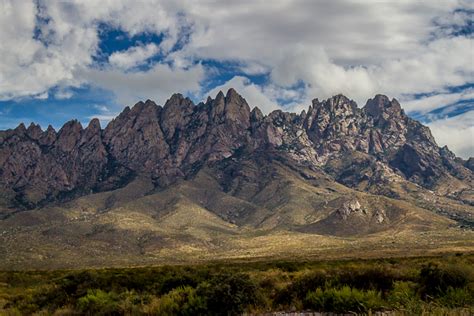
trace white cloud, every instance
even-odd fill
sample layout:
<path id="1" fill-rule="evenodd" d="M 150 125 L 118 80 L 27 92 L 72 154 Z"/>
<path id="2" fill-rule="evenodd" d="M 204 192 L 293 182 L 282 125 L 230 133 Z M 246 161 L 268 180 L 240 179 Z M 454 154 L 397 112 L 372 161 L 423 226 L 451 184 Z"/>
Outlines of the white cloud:
<path id="1" fill-rule="evenodd" d="M 378 75 L 380 79 L 380 89 L 394 95 L 398 96 L 405 94 L 436 91 L 447 86 L 453 86 L 462 85 L 471 81 L 474 76 L 474 67 L 472 50 L 474 42 L 473 38 L 461 37 L 453 37 L 436 40 L 425 46 L 420 47 L 417 51 L 412 52 L 404 58 L 396 59 L 387 61 L 384 65 L 373 72 L 374 77 Z"/>
<path id="2" fill-rule="evenodd" d="M 44 92 L 39 94 L 33 97 L 36 99 L 43 100 L 48 99 L 49 95 L 48 92 Z"/>
<path id="3" fill-rule="evenodd" d="M 121 104 L 133 104 L 139 99 L 152 98 L 161 103 L 173 92 L 191 92 L 202 96 L 200 82 L 214 74 L 200 64 L 201 60 L 214 60 L 237 65 L 239 75 L 217 89 L 226 89 L 232 85 L 248 99 L 251 105 L 257 105 L 267 112 L 277 107 L 277 100 L 298 102 L 306 107 L 312 97 L 325 98 L 342 92 L 362 105 L 377 92 L 401 99 L 408 111 L 427 112 L 450 103 L 471 98 L 473 89 L 457 93 L 447 93 L 446 87 L 468 84 L 474 76 L 473 37 L 451 35 L 471 20 L 469 14 L 456 8 L 472 9 L 472 2 L 460 0 L 428 1 L 405 0 L 397 1 L 298 1 L 286 0 L 264 1 L 246 0 L 240 1 L 142 0 L 138 1 L 124 0 L 107 1 L 91 0 L 58 1 L 54 0 L 34 1 L 0 0 L 0 101 L 27 96 L 42 96 L 52 87 L 62 87 L 54 96 L 59 99 L 71 97 L 69 87 L 91 84 L 113 91 Z M 161 43 L 145 43 L 111 54 L 107 68 L 93 69 L 93 57 L 99 54 L 99 26 L 103 25 L 122 30 L 132 36 L 144 32 L 163 35 Z M 164 60 L 145 72 L 135 69 L 158 52 L 164 56 Z M 262 85 L 249 82 L 246 76 L 269 73 L 269 80 Z M 414 101 L 412 94 L 433 93 L 437 95 Z M 293 103 L 285 108 L 301 109 Z"/>
<path id="4" fill-rule="evenodd" d="M 421 113 L 426 113 L 441 107 L 465 100 L 474 99 L 474 88 L 468 88 L 461 92 L 453 93 L 442 93 L 418 99 L 406 101 L 402 100 L 403 102 L 403 108 L 409 113 L 415 111 Z"/>
<path id="5" fill-rule="evenodd" d="M 194 23 L 190 42 L 184 49 L 171 55 L 170 59 L 202 58 L 222 60 L 237 60 L 243 63 L 259 61 L 262 66 L 271 70 L 274 83 L 289 86 L 302 79 L 309 85 L 308 98 L 316 97 L 325 98 L 339 92 L 345 93 L 362 104 L 376 93 L 386 93 L 396 97 L 406 94 L 429 92 L 448 85 L 462 84 L 472 79 L 472 74 L 464 65 L 469 64 L 472 38 L 450 38 L 431 41 L 436 28 L 432 21 L 436 17 L 450 17 L 454 8 L 469 5 L 458 1 L 429 2 L 405 1 L 363 2 L 359 1 L 319 2 L 274 1 L 271 6 L 259 1 L 248 1 L 232 4 L 218 4 L 207 2 L 187 8 L 186 12 Z M 213 15 L 207 14 L 212 9 Z"/>
<path id="6" fill-rule="evenodd" d="M 145 45 L 131 47 L 125 51 L 115 52 L 109 56 L 108 60 L 111 66 L 126 70 L 130 69 L 143 64 L 150 58 L 159 52 L 159 49 L 157 45 L 153 43 Z"/>
<path id="7" fill-rule="evenodd" d="M 439 146 L 449 145 L 447 146 L 458 155 L 464 158 L 474 157 L 474 111 L 470 111 L 463 114 L 453 117 L 435 121 L 428 124 Z"/>
<path id="8" fill-rule="evenodd" d="M 159 48 L 166 53 L 177 41 L 182 25 L 177 11 L 167 1 L 140 1 L 140 5 L 133 1 L 60 1 L 50 0 L 40 1 L 38 7 L 33 0 L 27 1 L 0 0 L 0 36 L 2 43 L 0 50 L 0 100 L 4 100 L 40 94 L 55 86 L 79 86 L 88 79 L 76 76 L 92 64 L 92 57 L 98 53 L 98 29 L 100 22 L 123 30 L 132 35 L 142 32 L 165 33 L 164 39 Z M 122 65 L 127 62 L 122 60 Z"/>
<path id="9" fill-rule="evenodd" d="M 72 97 L 75 94 L 72 91 L 62 88 L 58 90 L 54 95 L 55 98 L 60 100 L 64 99 L 68 99 Z"/>
<path id="10" fill-rule="evenodd" d="M 94 107 L 93 108 L 103 113 L 109 113 L 110 111 L 109 107 L 108 107 L 105 105 L 96 104 L 92 106 Z"/>
<path id="11" fill-rule="evenodd" d="M 34 39 L 34 35 L 37 16 L 42 14 L 32 1 L 11 1 L 1 0 L 0 5 L 0 37 L 3 41 L 0 50 L 0 100 L 10 99 L 25 96 L 32 96 L 44 93 L 48 89 L 61 83 L 72 85 L 78 85 L 73 73 L 74 69 L 89 64 L 91 60 L 91 56 L 97 44 L 97 37 L 96 30 L 92 28 L 70 28 L 66 34 L 62 34 L 55 26 L 53 21 L 50 25 L 43 25 L 39 28 L 43 33 Z"/>
<path id="12" fill-rule="evenodd" d="M 102 23 L 121 29 L 132 35 L 144 32 L 164 34 L 163 43 L 133 47 L 124 52 L 113 53 L 109 59 L 113 68 L 128 69 L 140 64 L 160 50 L 176 69 L 189 67 L 195 60 L 212 59 L 223 61 L 238 61 L 242 71 L 248 75 L 271 71 L 272 84 L 289 87 L 300 79 L 308 85 L 307 98 L 317 97 L 324 98 L 336 93 L 342 92 L 362 103 L 375 93 L 385 93 L 398 98 L 405 94 L 435 91 L 446 86 L 466 83 L 473 77 L 472 64 L 472 38 L 447 36 L 446 31 L 451 24 L 459 27 L 466 23 L 466 16 L 454 8 L 469 7 L 469 2 L 453 0 L 424 2 L 412 1 L 386 1 L 373 3 L 346 0 L 334 2 L 275 0 L 270 7 L 266 1 L 221 2 L 177 0 L 105 1 L 92 0 L 60 2 L 53 0 L 42 1 L 39 11 L 32 1 L 1 1 L 1 31 L 4 42 L 0 67 L 0 98 L 5 99 L 42 92 L 57 84 L 76 85 L 87 82 L 87 78 L 77 77 L 77 71 L 89 67 L 98 47 L 98 26 Z M 173 46 L 181 40 L 182 48 L 166 56 Z M 36 25 L 43 31 L 37 40 L 32 37 Z M 47 18 L 48 23 L 38 23 L 36 16 Z M 182 42 L 183 33 L 189 33 L 187 40 Z M 444 26 L 441 31 L 432 21 Z"/>
<path id="13" fill-rule="evenodd" d="M 90 69 L 80 74 L 90 82 L 95 85 L 114 92 L 117 97 L 121 105 L 131 105 L 141 100 L 151 99 L 162 104 L 171 94 L 176 92 L 187 93 L 194 93 L 200 90 L 200 82 L 204 77 L 204 68 L 199 64 L 187 69 L 174 68 L 166 64 L 155 64 L 152 68 L 144 72 L 139 71 L 135 72 L 125 72 L 116 69 L 106 70 L 98 70 Z"/>

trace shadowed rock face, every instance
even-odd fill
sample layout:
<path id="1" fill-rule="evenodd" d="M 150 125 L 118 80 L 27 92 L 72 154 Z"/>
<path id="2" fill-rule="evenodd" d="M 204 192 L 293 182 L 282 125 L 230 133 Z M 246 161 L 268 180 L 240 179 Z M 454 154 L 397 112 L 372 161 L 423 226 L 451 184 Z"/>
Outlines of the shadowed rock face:
<path id="1" fill-rule="evenodd" d="M 360 109 L 355 102 L 340 94 L 324 101 L 314 100 L 308 110 L 298 114 L 275 111 L 265 117 L 257 107 L 251 110 L 246 101 L 232 88 L 224 95 L 221 91 L 215 98 L 196 105 L 180 94 L 174 94 L 162 107 L 149 100 L 126 109 L 103 129 L 96 118 L 84 129 L 78 121 L 69 121 L 57 132 L 50 126 L 44 131 L 37 125 L 32 124 L 27 128 L 22 124 L 15 129 L 0 132 L 0 208 L 11 209 L 31 208 L 51 202 L 96 192 L 116 189 L 129 183 L 135 176 L 143 174 L 150 176 L 155 186 L 165 188 L 179 179 L 192 177 L 204 166 L 213 165 L 243 155 L 260 155 L 263 151 L 268 156 L 284 161 L 289 165 L 296 164 L 315 170 L 319 170 L 335 180 L 350 187 L 375 192 L 388 181 L 401 179 L 435 191 L 447 179 L 461 185 L 444 188 L 440 194 L 471 202 L 457 195 L 462 190 L 472 190 L 474 164 L 471 159 L 464 161 L 445 148 L 438 147 L 428 128 L 406 116 L 399 103 L 379 94 Z"/>

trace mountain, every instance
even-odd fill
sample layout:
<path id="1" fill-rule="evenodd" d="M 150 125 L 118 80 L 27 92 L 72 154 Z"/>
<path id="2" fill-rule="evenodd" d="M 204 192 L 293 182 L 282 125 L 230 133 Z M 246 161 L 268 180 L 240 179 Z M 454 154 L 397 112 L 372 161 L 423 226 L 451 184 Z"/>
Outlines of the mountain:
<path id="1" fill-rule="evenodd" d="M 362 108 L 341 94 L 324 101 L 313 100 L 308 110 L 297 114 L 278 110 L 264 116 L 256 106 L 253 110 L 233 88 L 224 95 L 221 91 L 215 98 L 196 105 L 188 98 L 176 93 L 162 107 L 149 100 L 127 108 L 103 129 L 96 118 L 85 128 L 76 120 L 68 122 L 57 132 L 50 125 L 45 131 L 33 123 L 27 128 L 22 124 L 12 130 L 0 131 L 0 255 L 0 264 L 7 268 L 18 266 L 50 267 L 53 262 L 59 266 L 134 264 L 206 259 L 319 253 L 324 249 L 326 254 L 341 255 L 341 248 L 347 256 L 366 247 L 383 251 L 412 251 L 415 243 L 420 251 L 450 249 L 469 251 L 473 250 L 474 178 L 473 158 L 466 161 L 457 157 L 446 147 L 439 148 L 428 128 L 407 116 L 397 100 L 378 94 Z"/>

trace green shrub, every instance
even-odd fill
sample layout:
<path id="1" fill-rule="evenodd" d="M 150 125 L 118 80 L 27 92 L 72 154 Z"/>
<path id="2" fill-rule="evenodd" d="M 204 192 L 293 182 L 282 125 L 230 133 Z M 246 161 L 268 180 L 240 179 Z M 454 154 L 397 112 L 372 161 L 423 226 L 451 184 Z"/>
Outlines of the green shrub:
<path id="1" fill-rule="evenodd" d="M 423 303 L 417 293 L 417 284 L 413 282 L 405 281 L 398 281 L 394 283 L 393 288 L 387 296 L 387 300 L 391 307 L 397 310 L 403 310 L 412 315 L 420 314 L 422 310 Z"/>
<path id="2" fill-rule="evenodd" d="M 148 267 L 134 268 L 20 272 L 0 272 L 0 315 L 68 315 L 72 314 L 89 315 L 144 315 L 216 315 L 237 314 L 245 312 L 260 313 L 282 310 L 302 310 L 309 307 L 323 311 L 364 312 L 386 308 L 405 315 L 470 315 L 474 304 L 474 255 L 456 256 L 439 258 L 409 258 L 381 260 L 288 263 L 283 261 L 243 264 L 222 263 L 205 265 Z M 428 262 L 438 263 L 423 266 Z"/>
<path id="3" fill-rule="evenodd" d="M 420 291 L 423 298 L 427 299 L 442 296 L 446 293 L 449 288 L 455 289 L 464 287 L 468 284 L 471 272 L 469 268 L 453 265 L 441 267 L 435 264 L 430 263 L 430 264 L 423 266 L 420 272 L 419 282 L 420 286 Z"/>
<path id="4" fill-rule="evenodd" d="M 341 286 L 346 285 L 354 288 L 368 290 L 375 290 L 385 292 L 391 289 L 395 281 L 402 280 L 401 276 L 396 272 L 391 269 L 384 268 L 375 266 L 377 267 L 361 267 L 348 269 L 341 271 L 330 281 L 333 286 Z"/>
<path id="5" fill-rule="evenodd" d="M 24 314 L 17 308 L 13 308 L 3 309 L 4 308 L 0 309 L 0 315 L 5 316 L 20 316 Z"/>
<path id="6" fill-rule="evenodd" d="M 197 288 L 197 294 L 206 299 L 206 306 L 207 310 L 206 314 L 213 315 L 233 315 L 241 313 L 250 306 L 256 306 L 263 302 L 263 299 L 256 283 L 246 274 L 239 273 L 237 274 L 218 274 L 212 277 L 209 281 L 201 283 Z"/>
<path id="7" fill-rule="evenodd" d="M 111 292 L 105 292 L 99 289 L 94 290 L 88 290 L 86 295 L 78 299 L 77 303 L 77 307 L 81 312 L 86 313 L 92 315 L 105 315 L 120 314 L 120 307 L 118 301 L 118 297 L 115 293 Z"/>
<path id="8" fill-rule="evenodd" d="M 326 289 L 319 288 L 314 291 L 308 292 L 304 302 L 305 309 L 306 308 L 319 311 L 343 313 L 350 312 L 366 312 L 370 310 L 377 310 L 383 308 L 384 304 L 380 293 L 373 290 L 363 291 L 356 289 L 352 289 L 348 286 L 344 286 L 339 289 L 332 288 Z"/>
<path id="9" fill-rule="evenodd" d="M 440 297 L 437 301 L 437 303 L 443 306 L 452 308 L 461 307 L 467 307 L 474 306 L 474 294 L 472 290 L 467 287 L 463 288 L 455 288 L 449 287 L 444 295 Z"/>
<path id="10" fill-rule="evenodd" d="M 119 294 L 119 299 L 118 297 L 119 305 L 120 312 L 126 315 L 138 315 L 143 304 L 143 296 L 138 294 L 135 290 L 131 290 L 133 291 L 126 291 Z"/>
<path id="11" fill-rule="evenodd" d="M 174 289 L 157 300 L 152 301 L 145 310 L 147 314 L 167 316 L 187 316 L 203 314 L 206 310 L 206 304 L 203 298 L 198 296 L 195 289 L 188 286 Z"/>
<path id="12" fill-rule="evenodd" d="M 187 286 L 194 287 L 196 287 L 198 283 L 193 277 L 187 274 L 178 275 L 180 274 L 176 275 L 172 275 L 168 276 L 163 280 L 159 286 L 159 292 L 160 294 L 164 294 L 169 292 L 174 289 Z"/>
<path id="13" fill-rule="evenodd" d="M 295 262 L 277 262 L 276 264 L 275 262 L 275 267 L 280 270 L 286 272 L 294 272 L 299 270 L 301 264 L 299 264 Z"/>
<path id="14" fill-rule="evenodd" d="M 311 271 L 313 272 L 306 273 L 297 278 L 291 283 L 277 292 L 275 296 L 274 301 L 275 305 L 280 305 L 284 306 L 297 305 L 297 301 L 302 301 L 306 296 L 307 292 L 314 290 L 319 287 L 324 287 L 326 284 L 329 278 L 328 274 L 324 271 Z"/>

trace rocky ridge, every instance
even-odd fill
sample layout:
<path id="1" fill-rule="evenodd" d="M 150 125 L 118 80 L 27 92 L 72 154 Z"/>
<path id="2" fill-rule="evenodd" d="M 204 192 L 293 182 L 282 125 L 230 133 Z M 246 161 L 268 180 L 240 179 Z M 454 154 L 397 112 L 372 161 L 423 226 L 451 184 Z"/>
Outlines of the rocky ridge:
<path id="1" fill-rule="evenodd" d="M 298 114 L 278 110 L 264 116 L 257 106 L 251 110 L 245 99 L 231 88 L 225 96 L 221 91 L 215 98 L 196 105 L 188 98 L 176 93 L 161 107 L 151 101 L 139 102 L 131 108 L 127 107 L 102 130 L 98 119 L 93 119 L 85 129 L 77 120 L 69 121 L 57 132 L 50 126 L 44 131 L 33 123 L 27 128 L 22 124 L 12 130 L 0 131 L 0 212 L 7 214 L 14 211 L 34 208 L 64 201 L 92 193 L 113 190 L 124 186 L 140 175 L 148 175 L 157 189 L 166 189 L 181 179 L 190 179 L 204 167 L 226 164 L 229 159 L 236 161 L 248 157 L 263 155 L 291 166 L 320 172 L 326 176 L 350 188 L 396 198 L 400 198 L 404 193 L 414 194 L 420 190 L 433 193 L 433 197 L 449 198 L 460 205 L 474 205 L 472 157 L 467 162 L 457 157 L 446 147 L 439 148 L 428 128 L 405 114 L 399 102 L 378 94 L 361 108 L 353 101 L 340 94 L 323 101 L 313 100 L 308 110 Z M 223 187 L 229 184 L 222 182 Z"/>

